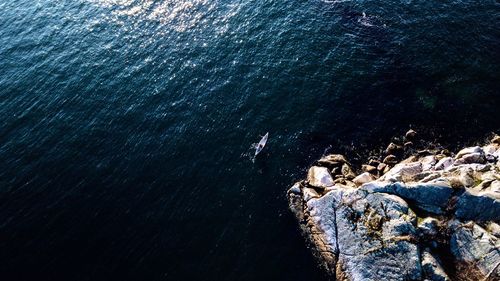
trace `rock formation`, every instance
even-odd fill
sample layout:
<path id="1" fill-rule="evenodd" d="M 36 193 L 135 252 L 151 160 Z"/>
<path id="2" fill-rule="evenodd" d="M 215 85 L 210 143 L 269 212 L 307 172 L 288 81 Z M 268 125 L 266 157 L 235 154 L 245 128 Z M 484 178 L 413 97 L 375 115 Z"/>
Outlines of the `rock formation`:
<path id="1" fill-rule="evenodd" d="M 418 151 L 400 162 L 404 150 L 410 146 L 391 143 L 386 150 L 384 160 L 371 159 L 368 165 L 362 165 L 362 173 L 356 176 L 346 158 L 341 155 L 329 155 L 322 158 L 310 169 L 306 180 L 297 183 L 288 190 L 289 204 L 321 264 L 335 280 L 500 280 L 500 196 L 500 138 L 496 136 L 489 145 L 466 148 L 453 155 L 446 151 L 430 150 Z M 408 131 L 405 142 L 415 141 L 416 131 Z"/>

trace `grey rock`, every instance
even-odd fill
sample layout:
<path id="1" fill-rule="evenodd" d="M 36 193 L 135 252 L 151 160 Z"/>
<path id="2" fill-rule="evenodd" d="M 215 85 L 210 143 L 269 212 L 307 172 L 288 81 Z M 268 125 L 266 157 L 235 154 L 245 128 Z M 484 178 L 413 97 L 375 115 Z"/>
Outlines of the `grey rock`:
<path id="1" fill-rule="evenodd" d="M 422 276 L 415 228 L 413 224 L 416 217 L 404 201 L 397 197 L 385 194 L 367 194 L 358 190 L 349 194 L 344 194 L 341 205 L 337 206 L 336 216 L 337 221 L 339 257 L 338 264 L 343 274 L 336 274 L 346 276 L 348 280 L 420 280 Z"/>
<path id="2" fill-rule="evenodd" d="M 453 190 L 447 181 L 432 181 L 425 183 L 403 184 L 400 183 L 395 185 L 396 194 L 405 199 L 414 202 L 415 207 L 435 214 L 443 214 L 446 210 L 450 199 L 453 193 Z"/>
<path id="3" fill-rule="evenodd" d="M 482 182 L 487 181 L 492 182 L 496 180 L 500 180 L 500 175 L 494 170 L 492 171 L 488 171 L 484 173 L 482 173 L 479 177 Z"/>
<path id="4" fill-rule="evenodd" d="M 397 163 L 396 156 L 390 155 L 376 169 L 386 173 L 378 179 L 368 172 L 356 176 L 345 158 L 331 157 L 327 159 L 336 169 L 335 181 L 326 167 L 312 167 L 309 171 L 307 181 L 297 183 L 289 189 L 288 196 L 290 207 L 300 222 L 301 228 L 311 242 L 320 262 L 336 280 L 450 280 L 449 274 L 454 279 L 467 281 L 478 280 L 500 280 L 500 165 L 499 156 L 500 146 L 494 143 L 483 147 L 472 147 L 461 150 L 453 159 L 434 150 L 428 150 Z M 414 211 L 430 217 L 417 220 Z M 375 167 L 363 166 L 363 171 L 376 171 Z M 452 253 L 444 258 L 442 249 Z M 463 223 L 469 220 L 474 222 Z"/>
<path id="5" fill-rule="evenodd" d="M 500 221 L 500 181 L 496 180 L 489 183 L 487 187 L 482 186 L 479 188 L 467 188 L 465 192 L 459 197 L 456 205 L 456 209 L 455 213 L 457 217 L 464 220 L 487 221 L 491 220 L 498 222 Z"/>
<path id="6" fill-rule="evenodd" d="M 336 214 L 334 206 L 336 206 L 342 195 L 335 191 L 330 191 L 325 195 L 318 199 L 314 199 L 307 202 L 305 211 L 309 220 L 307 231 L 309 234 L 314 246 L 316 247 L 316 251 L 324 263 L 323 266 L 329 271 L 335 271 L 338 254 L 337 235 Z"/>
<path id="7" fill-rule="evenodd" d="M 453 231 L 450 242 L 450 248 L 460 271 L 458 274 L 467 275 L 467 280 L 473 280 L 471 274 L 475 274 L 478 280 L 499 280 L 500 276 L 500 240 L 496 237 L 490 234 L 484 229 L 478 225 L 472 222 L 465 224 L 454 221 L 449 224 Z"/>
<path id="8" fill-rule="evenodd" d="M 474 172 L 483 173 L 484 173 L 493 169 L 493 165 L 489 164 L 482 164 L 474 163 L 469 166 L 471 167 Z"/>
<path id="9" fill-rule="evenodd" d="M 438 173 L 425 172 L 420 174 L 419 174 L 413 178 L 417 181 L 424 183 L 436 180 L 440 178 L 442 176 Z"/>
<path id="10" fill-rule="evenodd" d="M 500 146 L 496 144 L 492 144 L 494 145 L 489 145 L 484 147 L 483 149 L 485 153 L 485 157 L 488 162 L 493 162 L 497 161 L 500 157 Z"/>
<path id="11" fill-rule="evenodd" d="M 485 163 L 486 161 L 485 155 L 484 153 L 474 152 L 476 153 L 472 153 L 466 154 L 459 158 L 454 162 L 457 164 L 462 164 L 481 163 Z"/>
<path id="12" fill-rule="evenodd" d="M 399 182 L 392 183 L 384 182 L 371 182 L 362 186 L 361 189 L 365 190 L 372 193 L 375 192 L 379 192 L 391 194 L 394 194 L 404 199 L 412 202 L 416 208 L 435 214 L 444 214 L 448 205 L 448 203 L 453 193 L 453 190 L 447 181 L 433 181 L 426 183 L 418 183 L 406 184 Z"/>
<path id="13" fill-rule="evenodd" d="M 468 167 L 461 168 L 457 171 L 459 171 L 459 179 L 463 187 L 471 187 L 475 185 L 476 181 L 474 175 L 474 169 L 470 166 L 466 166 Z"/>

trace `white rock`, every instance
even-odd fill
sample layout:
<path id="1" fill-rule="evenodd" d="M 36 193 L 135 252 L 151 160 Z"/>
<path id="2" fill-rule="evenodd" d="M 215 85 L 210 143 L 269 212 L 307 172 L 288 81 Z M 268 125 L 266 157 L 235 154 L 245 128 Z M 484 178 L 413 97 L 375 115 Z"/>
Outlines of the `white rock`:
<path id="1" fill-rule="evenodd" d="M 496 170 L 491 170 L 481 174 L 480 179 L 481 177 L 481 181 L 494 181 L 498 179 L 500 180 L 499 174 L 498 176 L 495 171 Z"/>
<path id="2" fill-rule="evenodd" d="M 310 217 L 314 222 L 315 229 L 323 234 L 322 237 L 322 241 L 326 243 L 320 246 L 325 250 L 332 251 L 330 252 L 338 253 L 337 243 L 336 239 L 337 235 L 335 209 L 331 205 L 336 204 L 337 200 L 341 198 L 342 192 L 333 192 L 328 194 L 327 194 L 320 198 L 311 200 L 306 203 L 307 207 Z"/>
<path id="3" fill-rule="evenodd" d="M 422 164 L 422 171 L 426 171 L 432 169 L 436 163 L 436 158 L 434 155 L 430 155 L 425 157 L 420 161 Z"/>
<path id="4" fill-rule="evenodd" d="M 410 178 L 422 172 L 422 163 L 418 162 L 414 162 L 410 163 L 400 163 L 396 165 L 391 169 L 383 176 L 379 179 L 382 181 L 386 180 L 390 181 L 394 181 L 394 180 L 398 181 Z"/>
<path id="5" fill-rule="evenodd" d="M 353 182 L 358 186 L 372 181 L 375 180 L 374 176 L 371 174 L 367 172 L 364 172 L 353 179 Z"/>
<path id="6" fill-rule="evenodd" d="M 451 166 L 452 165 L 454 161 L 453 158 L 449 157 L 444 157 L 446 158 L 443 158 L 437 162 L 434 169 L 437 170 L 444 170 Z"/>
<path id="7" fill-rule="evenodd" d="M 486 160 L 485 155 L 482 153 L 476 152 L 474 153 L 466 154 L 459 158 L 455 161 L 455 164 L 463 164 L 480 163 L 484 163 Z"/>
<path id="8" fill-rule="evenodd" d="M 478 146 L 473 146 L 475 147 L 471 147 L 465 148 L 461 150 L 456 154 L 455 159 L 458 159 L 467 154 L 475 153 L 479 153 L 484 154 L 484 152 L 482 148 Z"/>
<path id="9" fill-rule="evenodd" d="M 333 186 L 334 185 L 334 181 L 327 168 L 323 167 L 314 166 L 309 169 L 308 174 L 307 181 L 308 179 L 308 184 L 314 187 L 324 189 L 329 186 Z"/>

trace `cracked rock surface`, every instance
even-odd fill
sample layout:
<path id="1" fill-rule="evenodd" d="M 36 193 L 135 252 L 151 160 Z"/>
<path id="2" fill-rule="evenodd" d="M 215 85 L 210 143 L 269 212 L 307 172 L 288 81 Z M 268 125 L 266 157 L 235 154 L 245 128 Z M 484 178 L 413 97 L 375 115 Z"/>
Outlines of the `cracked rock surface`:
<path id="1" fill-rule="evenodd" d="M 488 145 L 464 148 L 455 155 L 432 151 L 418 153 L 378 169 L 363 165 L 363 172 L 356 176 L 345 157 L 337 154 L 324 157 L 310 169 L 306 180 L 297 183 L 288 190 L 289 203 L 320 264 L 335 280 L 500 280 L 500 197 L 500 144 L 494 141 Z M 381 162 L 371 159 L 371 163 L 378 166 Z"/>

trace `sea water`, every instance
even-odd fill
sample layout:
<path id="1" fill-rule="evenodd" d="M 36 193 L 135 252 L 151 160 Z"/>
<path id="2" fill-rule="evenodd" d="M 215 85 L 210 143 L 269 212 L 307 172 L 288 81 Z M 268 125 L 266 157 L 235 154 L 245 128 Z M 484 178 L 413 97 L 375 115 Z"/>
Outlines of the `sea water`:
<path id="1" fill-rule="evenodd" d="M 0 11 L 0 277 L 7 280 L 325 280 L 287 207 L 286 190 L 295 181 L 303 178 L 309 166 L 324 153 L 376 148 L 411 127 L 427 129 L 435 139 L 448 144 L 474 141 L 499 128 L 500 4 L 496 1 L 427 1 L 219 0 L 1 0 Z M 252 163 L 253 145 L 268 131 L 270 139 L 261 154 Z"/>

